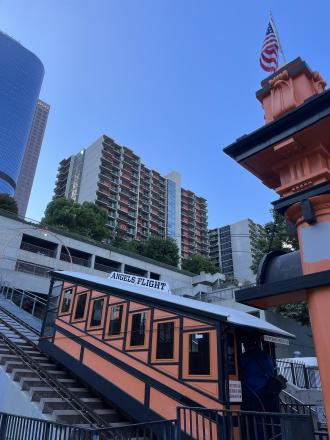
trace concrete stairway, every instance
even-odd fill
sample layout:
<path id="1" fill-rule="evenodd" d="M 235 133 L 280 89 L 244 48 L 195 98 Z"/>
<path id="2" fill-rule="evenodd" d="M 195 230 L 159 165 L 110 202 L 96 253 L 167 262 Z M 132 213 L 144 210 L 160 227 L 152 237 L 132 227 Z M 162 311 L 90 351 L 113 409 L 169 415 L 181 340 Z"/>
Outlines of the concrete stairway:
<path id="1" fill-rule="evenodd" d="M 18 355 L 14 354 L 0 338 L 0 366 L 11 378 L 11 379 L 19 384 L 21 390 L 29 396 L 30 401 L 39 405 L 41 411 L 48 420 L 82 426 L 89 426 L 86 422 L 84 415 L 73 408 L 69 401 L 65 399 L 43 379 L 39 377 L 37 372 L 31 370 Z M 128 424 L 127 420 L 112 407 L 89 389 L 85 387 L 80 383 L 67 371 L 49 359 L 36 349 L 27 346 L 26 350 L 33 359 L 38 361 L 39 365 L 45 368 L 50 375 L 56 378 L 58 382 L 64 384 L 70 392 L 84 403 L 96 414 L 103 419 L 106 426 L 118 426 Z M 18 338 L 16 342 L 21 348 L 25 348 L 26 342 Z"/>

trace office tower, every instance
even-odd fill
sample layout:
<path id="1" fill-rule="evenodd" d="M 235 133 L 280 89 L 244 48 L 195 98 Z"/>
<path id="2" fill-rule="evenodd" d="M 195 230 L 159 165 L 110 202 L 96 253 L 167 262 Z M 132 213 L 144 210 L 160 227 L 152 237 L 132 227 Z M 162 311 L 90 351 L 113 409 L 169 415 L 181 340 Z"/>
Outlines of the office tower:
<path id="1" fill-rule="evenodd" d="M 215 264 L 220 267 L 228 279 L 232 278 L 241 283 L 255 281 L 255 274 L 251 271 L 251 267 L 253 259 L 253 254 L 256 240 L 262 230 L 262 226 L 255 223 L 251 219 L 246 219 L 232 224 L 209 230 L 209 247 L 210 257 Z"/>
<path id="2" fill-rule="evenodd" d="M 35 110 L 44 74 L 44 68 L 40 60 L 31 52 L 25 48 L 19 43 L 5 34 L 0 32 L 0 83 L 0 193 L 6 193 L 10 195 L 14 195 L 17 181 Z"/>
<path id="3" fill-rule="evenodd" d="M 197 253 L 208 256 L 207 238 L 207 202 L 190 191 L 181 188 L 181 178 L 179 173 L 173 172 L 166 176 L 161 176 L 157 171 L 150 169 L 143 164 L 138 156 L 131 149 L 119 145 L 107 136 L 102 136 L 89 147 L 70 157 L 60 162 L 55 187 L 54 196 L 70 198 L 80 203 L 88 200 L 108 210 L 108 226 L 112 233 L 112 238 L 117 237 L 127 240 L 144 240 L 151 236 L 170 237 L 175 238 L 183 258 Z"/>
<path id="4" fill-rule="evenodd" d="M 23 217 L 25 216 L 35 174 L 40 152 L 48 117 L 50 106 L 41 100 L 38 100 L 31 128 L 20 171 L 16 186 L 15 197 L 18 208 L 18 214 Z"/>

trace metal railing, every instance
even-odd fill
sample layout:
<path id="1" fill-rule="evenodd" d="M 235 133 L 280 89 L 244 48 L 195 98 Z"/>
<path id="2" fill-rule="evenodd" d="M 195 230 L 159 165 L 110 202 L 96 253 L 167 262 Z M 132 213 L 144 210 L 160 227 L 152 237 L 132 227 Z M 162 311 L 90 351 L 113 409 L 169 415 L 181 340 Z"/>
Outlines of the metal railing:
<path id="1" fill-rule="evenodd" d="M 94 265 L 94 269 L 97 270 L 105 272 L 110 273 L 114 271 L 116 272 L 120 271 L 120 267 L 117 267 L 105 265 L 104 264 L 95 262 Z"/>
<path id="2" fill-rule="evenodd" d="M 89 259 L 85 259 L 78 257 L 75 256 L 71 254 L 71 260 L 69 255 L 65 253 L 61 253 L 60 256 L 60 260 L 68 262 L 71 262 L 72 259 L 72 263 L 83 266 L 88 267 L 90 267 L 90 257 Z"/>
<path id="3" fill-rule="evenodd" d="M 33 244 L 22 241 L 20 247 L 21 250 L 23 250 L 38 254 L 43 256 L 47 256 L 52 258 L 56 258 L 56 249 L 52 249 L 46 248 Z"/>
<path id="4" fill-rule="evenodd" d="M 201 408 L 189 408 L 179 407 L 177 410 L 177 417 L 179 438 L 191 438 L 201 440 L 229 440 L 233 439 L 238 440 L 291 440 L 297 438 L 300 440 L 310 440 L 317 438 L 315 433 L 312 419 L 310 415 L 274 413 L 265 413 L 245 411 L 216 410 Z"/>
<path id="5" fill-rule="evenodd" d="M 79 439 L 84 440 L 95 440 L 102 437 L 98 437 L 90 430 L 43 420 L 8 414 L 4 413 L 0 413 L 0 439 L 9 440 L 50 440 L 54 439 L 69 440 Z"/>
<path id="6" fill-rule="evenodd" d="M 281 360 L 277 360 L 277 366 L 280 374 L 282 374 L 289 382 L 298 387 L 304 389 L 321 389 L 321 382 L 319 370 L 318 366 L 307 366 L 303 363 L 299 362 Z"/>
<path id="7" fill-rule="evenodd" d="M 7 284 L 0 286 L 0 295 L 6 299 L 12 302 L 20 308 L 26 311 L 36 318 L 43 319 L 45 314 L 46 310 L 47 301 L 32 293 L 24 290 L 15 289 L 15 288 Z"/>
<path id="8" fill-rule="evenodd" d="M 164 420 L 158 421 L 126 425 L 126 426 L 106 428 L 99 429 L 96 431 L 97 435 L 105 435 L 105 439 L 106 438 L 117 440 L 150 440 L 154 439 L 163 440 L 179 440 L 176 431 L 177 427 L 176 420 Z"/>
<path id="9" fill-rule="evenodd" d="M 165 440 L 177 440 L 176 435 L 176 421 L 159 421 L 144 423 L 127 425 L 119 427 L 101 428 L 84 428 L 38 419 L 4 413 L 0 413 L 0 439 L 21 440 L 118 440 L 150 440 L 154 439 Z"/>
<path id="10" fill-rule="evenodd" d="M 36 264 L 31 263 L 22 261 L 21 260 L 17 260 L 15 267 L 15 271 L 26 273 L 46 278 L 49 278 L 49 271 L 53 269 L 52 268 L 38 265 Z"/>

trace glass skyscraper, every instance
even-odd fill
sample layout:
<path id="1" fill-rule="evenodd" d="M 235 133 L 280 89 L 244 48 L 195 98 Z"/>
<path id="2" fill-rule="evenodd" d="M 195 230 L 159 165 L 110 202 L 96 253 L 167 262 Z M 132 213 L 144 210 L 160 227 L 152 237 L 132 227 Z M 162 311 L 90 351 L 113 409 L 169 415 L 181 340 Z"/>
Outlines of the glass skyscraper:
<path id="1" fill-rule="evenodd" d="M 41 86 L 44 74 L 44 68 L 41 62 L 35 55 L 9 36 L 0 32 L 0 148 L 0 193 L 14 194 L 17 180 L 19 174 L 20 168 L 32 123 Z"/>

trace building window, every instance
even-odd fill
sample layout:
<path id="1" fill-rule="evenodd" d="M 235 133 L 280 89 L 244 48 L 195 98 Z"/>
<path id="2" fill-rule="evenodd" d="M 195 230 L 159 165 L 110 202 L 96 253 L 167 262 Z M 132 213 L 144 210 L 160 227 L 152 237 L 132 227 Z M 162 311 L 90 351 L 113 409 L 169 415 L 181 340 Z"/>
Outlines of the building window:
<path id="1" fill-rule="evenodd" d="M 62 298 L 61 313 L 68 313 L 70 309 L 73 293 L 73 288 L 64 290 Z"/>
<path id="2" fill-rule="evenodd" d="M 142 313 L 137 313 L 133 314 L 132 318 L 131 331 L 130 346 L 143 346 L 145 343 L 146 318 L 146 312 L 140 312 Z"/>
<path id="3" fill-rule="evenodd" d="M 122 321 L 123 315 L 123 305 L 117 305 L 111 307 L 110 316 L 110 323 L 108 333 L 109 336 L 119 335 L 121 332 Z"/>
<path id="4" fill-rule="evenodd" d="M 104 302 L 104 299 L 98 299 L 93 301 L 92 313 L 90 323 L 90 327 L 93 327 L 100 326 L 102 321 L 102 314 Z"/>
<path id="5" fill-rule="evenodd" d="M 83 319 L 85 316 L 85 312 L 87 300 L 87 291 L 86 293 L 80 294 L 77 296 L 76 305 L 74 316 L 74 320 Z"/>
<path id="6" fill-rule="evenodd" d="M 210 352 L 209 333 L 196 333 L 189 335 L 189 375 L 210 375 Z"/>
<path id="7" fill-rule="evenodd" d="M 157 342 L 156 355 L 156 359 L 173 359 L 174 355 L 174 321 L 171 322 L 159 323 L 157 327 Z"/>

